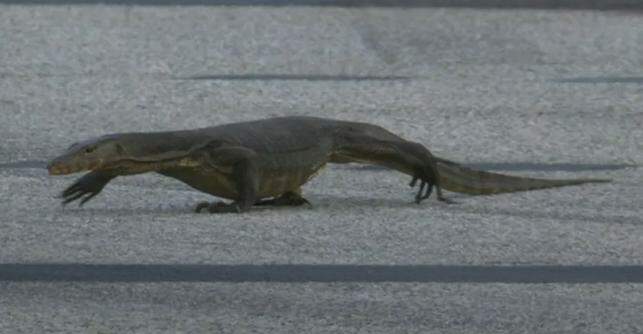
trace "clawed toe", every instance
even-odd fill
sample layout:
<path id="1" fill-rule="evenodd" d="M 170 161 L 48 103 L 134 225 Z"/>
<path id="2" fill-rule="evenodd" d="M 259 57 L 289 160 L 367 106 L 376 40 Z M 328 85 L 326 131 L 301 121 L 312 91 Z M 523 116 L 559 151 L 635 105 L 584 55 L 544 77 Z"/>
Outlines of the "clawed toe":
<path id="1" fill-rule="evenodd" d="M 99 194 L 108 182 L 116 176 L 106 172 L 90 172 L 79 179 L 63 191 L 59 196 L 62 200 L 63 207 L 69 203 L 80 199 L 79 206 L 81 206 Z"/>
<path id="2" fill-rule="evenodd" d="M 415 201 L 418 205 L 422 201 L 430 197 L 431 194 L 433 189 L 434 184 L 430 182 L 420 178 L 416 176 L 414 176 L 412 180 L 409 184 L 409 186 L 414 187 L 417 183 L 418 180 L 420 180 L 420 184 L 418 192 L 417 192 L 415 197 Z"/>

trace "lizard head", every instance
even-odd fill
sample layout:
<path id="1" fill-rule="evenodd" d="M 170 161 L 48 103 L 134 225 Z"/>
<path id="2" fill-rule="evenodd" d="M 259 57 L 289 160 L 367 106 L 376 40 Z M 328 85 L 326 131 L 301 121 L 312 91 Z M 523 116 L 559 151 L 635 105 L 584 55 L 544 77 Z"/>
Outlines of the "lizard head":
<path id="1" fill-rule="evenodd" d="M 117 164 L 119 160 L 123 159 L 124 150 L 120 143 L 116 141 L 113 136 L 107 135 L 73 144 L 61 155 L 53 159 L 47 166 L 50 175 L 63 175 L 86 171 L 100 170 Z"/>

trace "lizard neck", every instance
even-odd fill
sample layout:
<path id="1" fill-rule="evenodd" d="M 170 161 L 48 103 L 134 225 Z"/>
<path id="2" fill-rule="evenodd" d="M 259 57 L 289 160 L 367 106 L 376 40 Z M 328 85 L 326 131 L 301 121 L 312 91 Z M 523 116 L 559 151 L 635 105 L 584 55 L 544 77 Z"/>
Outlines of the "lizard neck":
<path id="1" fill-rule="evenodd" d="M 198 161 L 191 157 L 191 152 L 197 148 L 204 145 L 212 139 L 193 131 L 173 131 L 171 132 L 141 133 L 127 133 L 116 135 L 115 138 L 123 151 L 120 157 L 111 163 L 107 163 L 103 168 L 117 171 L 120 175 L 132 174 L 136 174 L 148 172 L 157 172 L 168 168 L 181 167 L 193 167 L 198 165 Z"/>

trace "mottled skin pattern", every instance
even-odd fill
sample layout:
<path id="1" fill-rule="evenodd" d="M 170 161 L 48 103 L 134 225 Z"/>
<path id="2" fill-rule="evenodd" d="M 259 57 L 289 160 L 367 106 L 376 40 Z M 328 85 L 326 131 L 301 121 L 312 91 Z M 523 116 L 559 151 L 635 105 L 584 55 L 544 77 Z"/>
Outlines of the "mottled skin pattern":
<path id="1" fill-rule="evenodd" d="M 207 209 L 211 212 L 243 212 L 255 205 L 301 205 L 309 202 L 301 196 L 301 186 L 316 174 L 326 163 L 347 163 L 351 162 L 381 165 L 412 176 L 411 185 L 420 187 L 414 200 L 418 203 L 428 198 L 435 186 L 438 200 L 449 202 L 442 194 L 442 189 L 470 194 L 489 194 L 565 186 L 590 182 L 606 182 L 597 179 L 550 180 L 517 177 L 468 169 L 456 163 L 433 156 L 423 145 L 406 140 L 376 125 L 309 117 L 282 117 L 255 121 L 230 124 L 192 130 L 149 133 L 127 133 L 107 135 L 72 145 L 63 155 L 52 160 L 48 167 L 50 174 L 55 175 L 91 171 L 63 191 L 63 204 L 79 200 L 81 205 L 98 194 L 109 181 L 118 176 L 154 172 L 177 179 L 200 191 L 231 200 L 229 204 L 219 202 L 198 204 L 196 211 Z"/>

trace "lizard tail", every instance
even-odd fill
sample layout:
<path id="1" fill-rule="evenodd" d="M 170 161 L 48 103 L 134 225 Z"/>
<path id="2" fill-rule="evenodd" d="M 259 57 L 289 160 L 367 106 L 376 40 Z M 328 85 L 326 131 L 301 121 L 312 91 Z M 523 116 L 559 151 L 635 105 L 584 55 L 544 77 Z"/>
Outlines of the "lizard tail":
<path id="1" fill-rule="evenodd" d="M 471 169 L 451 161 L 439 158 L 437 158 L 437 167 L 440 178 L 440 185 L 443 189 L 455 192 L 476 195 L 484 195 L 513 192 L 568 186 L 589 183 L 598 183 L 609 182 L 612 180 L 606 179 L 542 179 L 507 175 Z"/>

